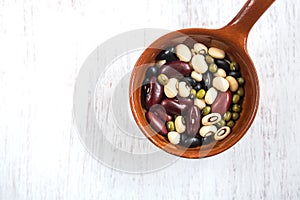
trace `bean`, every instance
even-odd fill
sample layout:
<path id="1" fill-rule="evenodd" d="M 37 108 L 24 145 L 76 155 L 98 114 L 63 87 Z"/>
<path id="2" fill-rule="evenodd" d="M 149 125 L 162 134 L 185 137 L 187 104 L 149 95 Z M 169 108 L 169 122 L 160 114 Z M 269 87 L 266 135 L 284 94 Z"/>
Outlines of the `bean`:
<path id="1" fill-rule="evenodd" d="M 182 134 L 181 137 L 181 144 L 186 147 L 191 148 L 193 148 L 201 145 L 202 144 L 202 140 L 199 138 L 195 137 L 191 137 L 187 134 Z"/>
<path id="2" fill-rule="evenodd" d="M 199 73 L 204 73 L 208 70 L 208 66 L 206 62 L 205 61 L 205 57 L 202 55 L 197 55 L 193 56 L 193 57 L 191 61 L 191 65 L 192 65 L 194 70 Z"/>
<path id="3" fill-rule="evenodd" d="M 189 108 L 186 115 L 187 121 L 186 119 L 187 132 L 190 136 L 194 136 L 198 133 L 200 126 L 201 117 L 201 113 L 200 109 L 196 106 L 193 106 Z"/>
<path id="4" fill-rule="evenodd" d="M 167 130 L 170 131 L 174 131 L 175 129 L 175 125 L 173 121 L 168 121 L 166 124 Z"/>
<path id="5" fill-rule="evenodd" d="M 218 68 L 216 64 L 215 63 L 211 63 L 209 66 L 209 70 L 212 74 L 213 73 L 217 72 Z"/>
<path id="6" fill-rule="evenodd" d="M 235 92 L 238 90 L 238 84 L 237 80 L 233 77 L 231 76 L 227 76 L 226 78 L 227 82 L 228 80 L 229 86 L 230 91 Z"/>
<path id="7" fill-rule="evenodd" d="M 244 97 L 244 89 L 241 87 L 239 87 L 238 91 L 237 89 L 237 94 L 242 97 L 243 95 Z"/>
<path id="8" fill-rule="evenodd" d="M 157 61 L 156 62 L 156 66 L 159 68 L 165 64 L 166 62 L 166 60 L 159 60 Z"/>
<path id="9" fill-rule="evenodd" d="M 232 112 L 232 118 L 233 120 L 237 120 L 239 117 L 239 113 L 234 112 L 233 114 Z"/>
<path id="10" fill-rule="evenodd" d="M 196 86 L 197 82 L 196 80 L 191 77 L 185 77 L 181 80 L 187 83 L 191 86 L 193 87 Z"/>
<path id="11" fill-rule="evenodd" d="M 238 94 L 234 94 L 232 98 L 232 103 L 238 103 L 240 99 L 240 96 Z"/>
<path id="12" fill-rule="evenodd" d="M 229 121 L 231 119 L 232 115 L 233 114 L 229 111 L 227 111 L 224 115 L 224 119 L 225 121 Z"/>
<path id="13" fill-rule="evenodd" d="M 179 104 L 184 104 L 188 106 L 192 106 L 193 104 L 193 100 L 189 98 L 185 98 L 178 96 L 174 99 L 176 102 L 179 102 Z"/>
<path id="14" fill-rule="evenodd" d="M 231 128 L 233 127 L 235 123 L 233 122 L 235 121 L 232 120 L 228 121 L 226 125 Z"/>
<path id="15" fill-rule="evenodd" d="M 228 73 L 228 76 L 231 76 L 237 79 L 237 78 L 241 77 L 241 75 L 240 71 L 232 71 Z"/>
<path id="16" fill-rule="evenodd" d="M 142 84 L 141 91 L 141 103 L 144 108 L 146 108 L 146 102 L 145 104 L 147 92 L 149 92 L 149 83 L 150 79 L 149 78 L 145 78 Z"/>
<path id="17" fill-rule="evenodd" d="M 217 130 L 216 126 L 212 125 L 208 125 L 206 126 L 202 126 L 200 129 L 199 134 L 203 137 L 205 137 L 215 134 L 215 133 Z"/>
<path id="18" fill-rule="evenodd" d="M 163 101 L 162 99 L 161 105 L 165 108 L 166 112 L 170 115 L 180 115 L 185 112 L 188 107 L 188 106 L 184 104 L 179 104 L 181 103 L 177 102 L 173 99 L 164 99 Z"/>
<path id="19" fill-rule="evenodd" d="M 186 82 L 182 81 L 183 82 L 179 82 L 178 87 L 178 92 L 179 96 L 184 97 L 188 97 L 190 94 L 191 89 L 190 87 Z"/>
<path id="20" fill-rule="evenodd" d="M 196 105 L 201 111 L 206 105 L 206 104 L 204 100 L 202 99 L 195 98 L 194 101 L 194 105 Z"/>
<path id="21" fill-rule="evenodd" d="M 202 115 L 204 116 L 208 115 L 211 111 L 211 107 L 209 106 L 205 106 L 202 110 Z"/>
<path id="22" fill-rule="evenodd" d="M 191 76 L 194 80 L 199 82 L 202 81 L 202 74 L 195 71 L 192 71 L 191 74 Z M 191 86 L 193 86 L 193 87 L 197 84 Z"/>
<path id="23" fill-rule="evenodd" d="M 183 116 L 177 116 L 175 120 L 175 128 L 178 133 L 182 133 L 185 132 L 186 128 L 186 125 L 184 124 L 184 120 Z"/>
<path id="24" fill-rule="evenodd" d="M 237 79 L 237 80 L 239 84 L 239 85 L 243 86 L 245 81 L 244 82 L 244 78 L 240 77 L 238 78 Z"/>
<path id="25" fill-rule="evenodd" d="M 236 112 L 240 112 L 241 110 L 241 106 L 238 104 L 234 104 L 232 107 L 232 111 Z"/>
<path id="26" fill-rule="evenodd" d="M 169 132 L 168 131 L 166 127 L 164 122 L 156 115 L 152 112 L 147 112 L 146 115 L 146 117 L 151 127 L 156 131 L 163 135 L 165 135 Z"/>
<path id="27" fill-rule="evenodd" d="M 194 49 L 196 53 L 201 53 L 199 52 L 204 51 L 205 55 L 207 53 L 208 49 L 204 44 L 200 43 L 195 43 L 194 45 Z"/>
<path id="28" fill-rule="evenodd" d="M 167 136 L 169 141 L 170 141 L 170 143 L 175 145 L 180 143 L 180 138 L 181 138 L 179 133 L 174 131 L 170 131 L 172 132 L 169 132 Z"/>
<path id="29" fill-rule="evenodd" d="M 223 139 L 229 135 L 230 131 L 230 127 L 225 126 L 223 127 L 222 127 L 218 130 L 214 136 L 214 139 L 218 141 Z"/>
<path id="30" fill-rule="evenodd" d="M 209 64 L 214 63 L 214 58 L 209 55 L 206 55 L 205 57 L 205 61 Z"/>
<path id="31" fill-rule="evenodd" d="M 172 120 L 172 116 L 171 116 L 167 114 L 165 109 L 164 108 L 164 107 L 159 104 L 156 104 L 152 106 L 149 110 L 150 111 L 156 113 L 158 117 L 159 116 L 164 122 L 168 121 L 171 121 Z"/>
<path id="32" fill-rule="evenodd" d="M 231 71 L 235 71 L 239 70 L 239 66 L 237 62 L 231 62 L 230 65 L 230 69 Z"/>
<path id="33" fill-rule="evenodd" d="M 231 103 L 232 97 L 232 95 L 230 91 L 226 91 L 228 92 L 219 92 L 214 102 L 211 107 L 213 113 L 218 113 L 222 115 L 229 109 Z"/>
<path id="34" fill-rule="evenodd" d="M 216 73 L 213 74 L 218 77 L 222 77 L 225 78 L 226 77 L 226 73 L 224 69 L 220 68 L 219 68 Z"/>
<path id="35" fill-rule="evenodd" d="M 201 89 L 197 92 L 196 97 L 199 99 L 203 99 L 206 93 L 204 89 Z"/>
<path id="36" fill-rule="evenodd" d="M 152 77 L 153 76 L 157 76 L 159 71 L 158 67 L 156 66 L 152 66 L 147 69 L 145 77 L 148 78 Z"/>
<path id="37" fill-rule="evenodd" d="M 160 84 L 162 85 L 166 85 L 167 84 L 169 80 L 167 76 L 164 74 L 160 74 L 157 79 Z"/>
<path id="38" fill-rule="evenodd" d="M 208 51 L 209 54 L 213 57 L 219 59 L 223 59 L 225 56 L 225 52 L 221 49 L 213 47 L 210 47 Z"/>
<path id="39" fill-rule="evenodd" d="M 175 48 L 173 47 L 168 47 L 170 48 L 166 48 L 166 49 L 161 51 L 156 57 L 156 61 L 161 60 L 166 60 L 168 62 L 176 61 L 180 59 L 176 56 L 175 52 Z"/>
<path id="40" fill-rule="evenodd" d="M 190 74 L 192 72 L 192 68 L 188 63 L 180 61 L 175 61 L 173 62 L 169 62 L 164 65 L 160 68 L 160 72 L 158 73 L 164 74 L 168 77 L 170 78 L 186 76 Z"/>
<path id="41" fill-rule="evenodd" d="M 208 115 L 206 115 L 206 116 L 202 118 L 202 124 L 205 125 L 212 125 L 218 123 L 221 119 L 221 115 L 218 113 L 212 113 Z"/>
<path id="42" fill-rule="evenodd" d="M 223 68 L 221 69 L 225 70 L 226 74 L 228 75 L 230 71 L 230 67 L 228 63 L 226 61 L 217 59 L 216 58 L 215 63 L 218 67 L 219 68 Z"/>
<path id="43" fill-rule="evenodd" d="M 229 86 L 230 86 L 228 81 L 225 78 L 221 77 L 215 77 L 213 80 L 213 85 L 216 89 L 220 91 L 225 92 L 228 90 Z"/>
<path id="44" fill-rule="evenodd" d="M 191 59 L 192 55 L 190 49 L 184 44 L 180 44 L 175 47 L 176 54 L 179 59 L 180 60 L 185 62 L 189 62 Z"/>
<path id="45" fill-rule="evenodd" d="M 191 89 L 190 94 L 190 98 L 195 98 L 197 93 L 195 89 Z"/>
<path id="46" fill-rule="evenodd" d="M 213 104 L 218 94 L 217 90 L 215 88 L 211 87 L 206 93 L 205 98 L 205 102 L 210 105 Z"/>
<path id="47" fill-rule="evenodd" d="M 198 91 L 201 89 L 206 89 L 207 88 L 204 83 L 205 82 L 198 82 L 194 88 L 197 92 Z"/>
<path id="48" fill-rule="evenodd" d="M 145 105 L 147 109 L 148 109 L 155 104 L 159 104 L 161 102 L 163 95 L 163 86 L 162 86 L 156 81 L 156 77 L 151 77 L 149 83 L 148 85 L 147 83 L 147 88 L 145 98 Z"/>
<path id="49" fill-rule="evenodd" d="M 210 73 L 207 73 L 203 74 L 203 79 L 206 87 L 209 88 L 212 86 L 213 75 Z"/>
<path id="50" fill-rule="evenodd" d="M 206 145 L 211 143 L 215 141 L 214 139 L 214 135 L 208 135 L 210 136 L 202 137 L 202 145 Z"/>
<path id="51" fill-rule="evenodd" d="M 168 82 L 164 87 L 164 91 L 165 95 L 169 98 L 174 98 L 178 93 L 177 86 L 178 88 L 178 80 L 175 78 L 171 78 L 171 80 L 170 78 Z"/>
<path id="52" fill-rule="evenodd" d="M 221 119 L 216 125 L 217 126 L 220 128 L 221 127 L 225 126 L 226 124 L 225 120 Z"/>

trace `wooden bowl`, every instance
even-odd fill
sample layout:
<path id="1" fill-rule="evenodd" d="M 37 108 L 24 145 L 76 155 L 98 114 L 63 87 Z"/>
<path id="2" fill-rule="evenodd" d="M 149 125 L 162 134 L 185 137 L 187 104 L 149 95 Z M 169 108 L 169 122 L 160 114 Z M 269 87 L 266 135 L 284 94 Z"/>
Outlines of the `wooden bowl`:
<path id="1" fill-rule="evenodd" d="M 255 117 L 258 108 L 259 100 L 259 82 L 254 64 L 248 54 L 246 46 L 248 34 L 251 28 L 264 12 L 275 0 L 249 0 L 233 20 L 223 28 L 214 30 L 194 28 L 184 29 L 172 32 L 165 35 L 154 42 L 145 50 L 136 63 L 132 72 L 129 91 L 131 108 L 135 121 L 147 138 L 157 146 L 167 152 L 175 155 L 187 158 L 200 158 L 212 156 L 220 153 L 231 147 L 241 139 L 250 127 Z M 191 47 L 196 42 L 200 42 L 209 47 L 216 47 L 224 50 L 231 60 L 239 63 L 241 72 L 245 82 L 244 88 L 245 94 L 242 105 L 242 109 L 240 116 L 235 125 L 232 129 L 230 134 L 224 139 L 217 142 L 193 148 L 188 148 L 178 145 L 170 144 L 167 138 L 159 134 L 153 130 L 147 121 L 145 115 L 146 111 L 141 104 L 141 88 L 146 69 L 155 64 L 155 57 L 161 50 L 171 46 L 175 46 L 178 44 L 183 43 Z"/>

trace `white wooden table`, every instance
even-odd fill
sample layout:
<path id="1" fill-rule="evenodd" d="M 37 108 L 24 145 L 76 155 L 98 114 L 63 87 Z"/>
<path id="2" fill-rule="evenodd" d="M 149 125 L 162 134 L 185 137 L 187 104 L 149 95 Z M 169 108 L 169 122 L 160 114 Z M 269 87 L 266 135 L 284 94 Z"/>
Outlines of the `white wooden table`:
<path id="1" fill-rule="evenodd" d="M 96 116 L 106 139 L 115 148 L 129 153 L 129 157 L 119 157 L 124 154 L 101 154 L 107 156 L 104 161 L 92 151 L 83 136 L 90 137 L 89 132 L 84 136 L 78 128 L 73 108 L 79 105 L 73 97 L 76 85 L 84 62 L 99 45 L 111 40 L 113 36 L 122 36 L 125 32 L 145 28 L 173 30 L 190 27 L 218 28 L 229 22 L 244 4 L 246 0 L 183 0 L 111 1 L 63 0 L 46 1 L 30 0 L 20 1 L 0 0 L 0 200 L 25 199 L 43 200 L 54 199 L 239 199 L 300 199 L 300 144 L 299 123 L 300 97 L 299 93 L 300 61 L 300 2 L 296 0 L 277 0 L 255 25 L 249 34 L 248 45 L 249 53 L 258 71 L 261 90 L 260 106 L 255 120 L 250 130 L 234 147 L 219 155 L 206 159 L 197 160 L 179 159 L 162 152 L 149 142 L 136 127 L 128 111 L 127 83 L 130 71 L 142 50 L 135 50 L 122 55 L 109 64 L 108 70 L 102 73 L 98 80 L 94 97 Z M 145 35 L 145 46 L 149 41 L 152 37 Z M 157 153 L 159 161 L 155 160 L 151 153 Z M 83 121 L 92 122 L 88 115 Z M 143 155 L 143 160 L 139 160 L 139 154 Z"/>

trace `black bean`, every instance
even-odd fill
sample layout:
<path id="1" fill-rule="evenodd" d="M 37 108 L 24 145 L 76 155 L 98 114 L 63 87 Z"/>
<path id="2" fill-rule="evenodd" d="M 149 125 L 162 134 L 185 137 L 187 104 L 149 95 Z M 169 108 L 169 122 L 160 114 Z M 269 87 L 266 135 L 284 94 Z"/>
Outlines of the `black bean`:
<path id="1" fill-rule="evenodd" d="M 157 76 L 159 71 L 158 67 L 154 66 L 152 66 L 148 68 L 145 75 L 146 78 L 151 78 L 153 76 Z"/>
<path id="2" fill-rule="evenodd" d="M 206 72 L 208 73 L 203 74 L 203 77 L 204 83 L 206 87 L 206 88 L 210 88 L 212 85 L 213 76 L 210 72 Z"/>
<path id="3" fill-rule="evenodd" d="M 187 134 L 185 133 L 181 135 L 181 144 L 186 147 L 192 148 L 195 147 L 200 146 L 202 142 L 200 138 L 196 137 L 191 137 Z"/>
<path id="4" fill-rule="evenodd" d="M 240 71 L 231 71 L 228 75 L 233 77 L 237 79 L 237 78 L 241 77 L 241 75 Z"/>
<path id="5" fill-rule="evenodd" d="M 168 62 L 176 61 L 180 59 L 176 56 L 175 52 L 175 48 L 174 47 L 170 47 L 166 49 L 161 51 L 156 57 L 156 60 L 166 60 Z"/>
<path id="6" fill-rule="evenodd" d="M 210 135 L 206 137 L 202 137 L 202 145 L 204 145 L 212 143 L 214 140 L 214 135 L 212 135 L 214 134 Z"/>
<path id="7" fill-rule="evenodd" d="M 229 62 L 228 64 L 225 60 L 215 59 L 215 63 L 218 67 L 223 69 L 226 73 L 228 75 L 230 71 L 230 67 Z"/>
<path id="8" fill-rule="evenodd" d="M 189 84 L 190 86 L 195 87 L 197 83 L 198 82 L 194 79 L 190 77 L 184 77 L 182 80 Z"/>

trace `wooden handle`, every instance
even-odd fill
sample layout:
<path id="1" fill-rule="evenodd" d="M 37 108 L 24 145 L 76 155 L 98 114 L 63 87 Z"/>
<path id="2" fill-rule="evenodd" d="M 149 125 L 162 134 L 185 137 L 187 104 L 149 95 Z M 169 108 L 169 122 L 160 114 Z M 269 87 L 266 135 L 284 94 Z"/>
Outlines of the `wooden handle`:
<path id="1" fill-rule="evenodd" d="M 242 46 L 246 47 L 246 45 L 248 34 L 253 26 L 256 22 L 275 0 L 248 0 L 243 7 L 235 17 L 224 27 L 221 30 L 226 33 L 226 32 L 230 34 L 227 35 L 235 35 L 236 40 L 240 41 Z"/>

